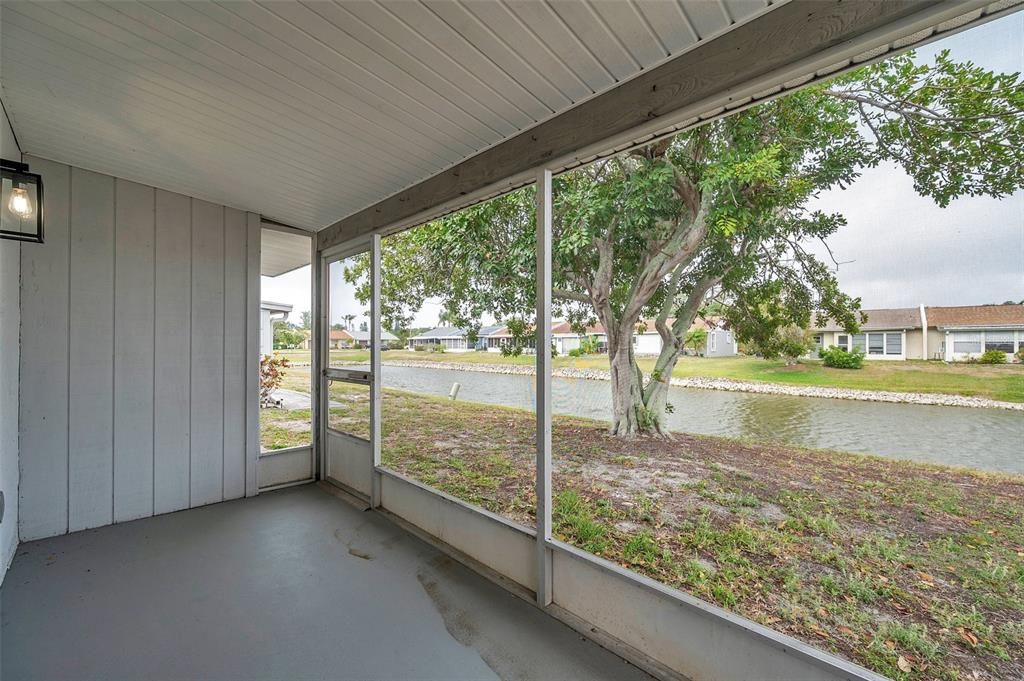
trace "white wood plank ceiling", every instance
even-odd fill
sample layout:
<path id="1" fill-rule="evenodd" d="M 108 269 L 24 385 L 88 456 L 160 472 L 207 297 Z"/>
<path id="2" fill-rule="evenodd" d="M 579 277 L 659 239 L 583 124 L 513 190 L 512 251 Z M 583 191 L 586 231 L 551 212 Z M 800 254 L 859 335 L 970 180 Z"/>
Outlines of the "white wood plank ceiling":
<path id="1" fill-rule="evenodd" d="M 262 228 L 261 233 L 261 255 L 260 272 L 262 276 L 276 277 L 310 264 L 311 260 L 311 237 L 291 232 L 280 231 L 272 228 Z"/>
<path id="2" fill-rule="evenodd" d="M 771 8 L 769 0 L 351 0 L 304 2 L 95 2 L 41 2 L 5 0 L 0 4 L 0 71 L 3 100 L 24 152 L 255 212 L 301 228 L 320 229 L 503 140 Z"/>

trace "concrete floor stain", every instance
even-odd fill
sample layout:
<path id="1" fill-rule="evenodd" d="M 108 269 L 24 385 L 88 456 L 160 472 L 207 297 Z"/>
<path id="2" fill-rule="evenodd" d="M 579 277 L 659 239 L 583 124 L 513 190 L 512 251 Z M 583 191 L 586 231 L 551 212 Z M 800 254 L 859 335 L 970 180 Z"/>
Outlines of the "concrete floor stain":
<path id="1" fill-rule="evenodd" d="M 489 637 L 481 633 L 471 614 L 458 605 L 458 598 L 445 586 L 453 582 L 454 574 L 450 577 L 444 573 L 452 573 L 463 568 L 446 556 L 437 556 L 423 564 L 417 572 L 417 579 L 441 616 L 447 630 L 454 639 L 463 645 L 476 651 L 487 666 L 503 681 L 519 681 L 529 678 L 521 674 L 514 661 L 508 657 L 507 653 L 499 649 Z"/>

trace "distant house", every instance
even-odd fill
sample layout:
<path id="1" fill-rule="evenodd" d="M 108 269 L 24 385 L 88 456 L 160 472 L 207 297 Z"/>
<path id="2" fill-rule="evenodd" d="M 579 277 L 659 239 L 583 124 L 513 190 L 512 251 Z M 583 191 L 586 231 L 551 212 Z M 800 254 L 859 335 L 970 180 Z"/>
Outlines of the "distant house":
<path id="1" fill-rule="evenodd" d="M 331 349 L 340 349 L 351 348 L 355 346 L 355 339 L 349 331 L 345 329 L 335 329 L 333 328 L 329 330 L 328 341 L 328 347 Z"/>
<path id="2" fill-rule="evenodd" d="M 430 350 L 440 347 L 444 347 L 445 351 L 456 352 L 466 352 L 478 350 L 485 350 L 491 352 L 500 352 L 502 341 L 511 338 L 505 326 L 501 325 L 482 326 L 476 334 L 476 339 L 474 343 L 469 342 L 468 331 L 461 328 L 444 326 L 431 329 L 409 339 L 409 349 L 415 350 L 418 346 Z"/>
<path id="3" fill-rule="evenodd" d="M 822 327 L 812 329 L 817 347 L 837 346 L 849 350 L 860 348 L 868 359 L 891 360 L 920 359 L 935 359 L 949 361 L 964 361 L 979 357 L 985 350 L 1000 350 L 1006 353 L 1009 361 L 1015 361 L 1014 355 L 1024 344 L 1024 305 L 993 305 L 938 307 L 920 305 L 915 308 L 896 308 L 864 310 L 867 320 L 856 334 L 848 334 L 831 320 Z"/>
<path id="4" fill-rule="evenodd" d="M 704 344 L 696 350 L 697 354 L 708 357 L 723 357 L 736 355 L 738 351 L 737 343 L 732 332 L 726 328 L 723 322 L 716 318 L 696 319 L 690 330 L 703 329 L 707 335 Z M 598 343 L 599 352 L 607 352 L 607 336 L 602 325 L 598 323 L 585 329 L 585 333 L 581 335 L 572 332 L 568 322 L 557 322 L 553 329 L 553 336 L 559 355 L 579 347 L 583 337 L 594 336 Z M 661 353 L 663 342 L 652 318 L 639 322 L 633 336 L 633 351 L 636 356 L 656 356 Z M 675 320 L 670 319 L 666 321 L 671 325 Z"/>
<path id="5" fill-rule="evenodd" d="M 583 339 L 592 336 L 597 338 L 599 346 L 605 339 L 603 326 L 599 324 L 586 327 L 584 333 L 580 334 L 572 330 L 570 322 L 566 321 L 554 321 L 552 328 L 552 338 L 557 354 L 564 355 L 582 346 Z"/>
<path id="6" fill-rule="evenodd" d="M 557 355 L 565 355 L 581 346 L 585 338 L 592 337 L 596 340 L 599 353 L 607 352 L 608 340 L 603 326 L 599 323 L 585 327 L 583 334 L 573 330 L 570 322 L 562 320 L 552 322 L 552 341 Z M 691 329 L 701 328 L 707 332 L 707 338 L 704 345 L 696 351 L 701 355 L 711 357 L 734 356 L 738 350 L 734 335 L 718 320 L 714 318 L 706 321 L 697 319 Z M 652 319 L 642 321 L 633 335 L 634 354 L 640 356 L 655 356 L 661 353 L 662 340 Z M 496 348 L 500 348 L 502 344 L 511 342 L 511 335 L 506 328 L 490 336 L 489 341 Z M 526 351 L 532 352 L 536 343 L 532 336 L 527 343 Z"/>
<path id="7" fill-rule="evenodd" d="M 738 344 L 732 331 L 726 327 L 724 321 L 717 317 L 697 318 L 691 327 L 690 331 L 701 329 L 706 332 L 706 338 L 702 349 L 697 352 L 706 357 L 726 357 L 738 355 Z"/>
<path id="8" fill-rule="evenodd" d="M 431 329 L 409 339 L 409 349 L 416 350 L 419 346 L 430 351 L 441 347 L 446 351 L 457 352 L 466 352 L 475 349 L 468 343 L 466 330 L 455 327 L 442 326 Z"/>
<path id="9" fill-rule="evenodd" d="M 261 301 L 260 352 L 261 356 L 273 356 L 273 322 L 286 319 L 294 307 L 289 304 L 266 301 Z"/>
<path id="10" fill-rule="evenodd" d="M 346 331 L 352 340 L 352 347 L 369 348 L 371 343 L 371 335 L 369 331 L 358 330 Z M 389 347 L 390 344 L 399 340 L 396 336 L 384 329 L 381 329 L 381 343 L 384 348 Z"/>
<path id="11" fill-rule="evenodd" d="M 477 335 L 477 342 L 475 348 L 479 350 L 485 350 L 489 352 L 500 352 L 501 346 L 502 333 L 507 331 L 506 327 L 502 325 L 491 325 L 481 327 Z"/>

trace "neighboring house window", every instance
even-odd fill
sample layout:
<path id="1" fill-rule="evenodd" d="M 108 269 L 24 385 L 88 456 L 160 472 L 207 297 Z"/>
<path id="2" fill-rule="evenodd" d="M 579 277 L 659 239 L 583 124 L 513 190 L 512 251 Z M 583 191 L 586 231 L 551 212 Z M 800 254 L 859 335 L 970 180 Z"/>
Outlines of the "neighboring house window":
<path id="1" fill-rule="evenodd" d="M 885 340 L 885 334 L 881 333 L 872 333 L 868 335 L 868 354 L 875 355 L 880 355 L 884 354 Z"/>
<path id="2" fill-rule="evenodd" d="M 902 346 L 902 333 L 887 333 L 885 343 L 885 355 L 901 355 L 903 351 Z"/>
<path id="3" fill-rule="evenodd" d="M 956 354 L 977 353 L 981 352 L 981 333 L 955 333 L 953 336 L 953 352 Z"/>
<path id="4" fill-rule="evenodd" d="M 710 337 L 709 345 L 711 353 L 716 351 L 716 347 L 717 335 L 713 332 Z"/>
<path id="5" fill-rule="evenodd" d="M 1013 354 L 1014 350 L 1014 335 L 1013 331 L 1005 332 L 989 331 L 985 333 L 984 349 L 987 351 L 996 350 L 1004 352 L 1008 354 Z"/>
<path id="6" fill-rule="evenodd" d="M 837 336 L 837 346 L 849 351 L 850 347 L 850 342 L 849 335 L 845 334 L 841 334 Z"/>
<path id="7" fill-rule="evenodd" d="M 815 348 L 822 348 L 823 338 L 821 334 L 813 335 L 813 342 Z"/>
<path id="8" fill-rule="evenodd" d="M 866 334 L 854 334 L 852 337 L 852 348 L 861 350 L 862 352 L 866 352 L 867 348 L 867 338 Z"/>

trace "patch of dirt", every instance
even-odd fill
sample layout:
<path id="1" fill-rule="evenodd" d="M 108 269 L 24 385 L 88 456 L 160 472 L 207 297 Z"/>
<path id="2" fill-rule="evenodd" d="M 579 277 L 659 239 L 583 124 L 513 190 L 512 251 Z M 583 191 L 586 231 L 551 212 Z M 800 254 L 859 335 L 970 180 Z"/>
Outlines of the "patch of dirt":
<path id="1" fill-rule="evenodd" d="M 781 366 L 773 369 L 771 373 L 801 373 L 806 372 L 811 368 L 806 365 L 797 363 L 793 365 Z"/>
<path id="2" fill-rule="evenodd" d="M 296 432 L 307 432 L 311 430 L 310 420 L 288 420 L 277 422 L 274 425 L 283 429 Z"/>
<path id="3" fill-rule="evenodd" d="M 969 675 L 979 669 L 985 678 L 1024 679 L 1024 478 L 833 452 L 747 443 L 721 438 L 676 434 L 674 438 L 614 438 L 596 421 L 556 417 L 553 430 L 555 514 L 558 523 L 558 495 L 574 490 L 602 535 L 585 540 L 604 557 L 890 676 L 898 654 L 913 662 L 914 672 L 903 676 L 911 681 Z M 458 409 L 431 400 L 385 400 L 384 464 L 525 525 L 534 525 L 534 414 L 462 404 Z M 919 629 L 940 652 L 930 663 L 902 644 L 869 655 L 869 645 L 888 622 Z M 626 553 L 626 543 L 644 534 L 653 549 Z M 560 539 L 579 544 L 570 525 L 555 526 Z M 969 636 L 956 633 L 961 620 L 975 627 Z M 685 570 L 692 559 L 702 568 L 695 572 Z"/>

